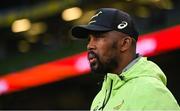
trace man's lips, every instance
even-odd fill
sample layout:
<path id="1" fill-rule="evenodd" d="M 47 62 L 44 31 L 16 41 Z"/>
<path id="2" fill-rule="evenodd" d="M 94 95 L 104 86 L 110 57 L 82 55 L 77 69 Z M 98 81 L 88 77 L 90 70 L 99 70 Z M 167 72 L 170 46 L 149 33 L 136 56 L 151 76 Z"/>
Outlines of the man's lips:
<path id="1" fill-rule="evenodd" d="M 88 59 L 90 63 L 95 63 L 96 59 L 97 61 L 96 54 L 95 53 L 91 51 L 92 52 L 88 52 Z"/>
<path id="2" fill-rule="evenodd" d="M 93 58 L 89 59 L 90 64 L 92 64 L 96 62 L 96 58 Z"/>

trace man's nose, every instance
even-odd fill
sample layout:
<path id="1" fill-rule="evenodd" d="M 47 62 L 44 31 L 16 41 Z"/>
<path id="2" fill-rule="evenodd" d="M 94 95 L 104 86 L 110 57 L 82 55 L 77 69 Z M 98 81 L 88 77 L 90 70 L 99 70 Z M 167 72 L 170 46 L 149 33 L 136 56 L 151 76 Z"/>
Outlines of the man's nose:
<path id="1" fill-rule="evenodd" d="M 88 44 L 87 45 L 87 50 L 95 50 L 96 47 L 94 37 L 90 35 Z"/>

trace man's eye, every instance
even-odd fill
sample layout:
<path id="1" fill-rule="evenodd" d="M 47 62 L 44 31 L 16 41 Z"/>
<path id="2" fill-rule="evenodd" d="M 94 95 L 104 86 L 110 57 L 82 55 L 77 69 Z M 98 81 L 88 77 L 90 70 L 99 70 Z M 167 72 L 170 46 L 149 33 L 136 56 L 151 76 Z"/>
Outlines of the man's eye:
<path id="1" fill-rule="evenodd" d="M 98 38 L 102 37 L 102 34 L 98 34 L 94 35 L 94 36 Z"/>
<path id="2" fill-rule="evenodd" d="M 88 37 L 87 41 L 90 42 L 90 37 Z"/>

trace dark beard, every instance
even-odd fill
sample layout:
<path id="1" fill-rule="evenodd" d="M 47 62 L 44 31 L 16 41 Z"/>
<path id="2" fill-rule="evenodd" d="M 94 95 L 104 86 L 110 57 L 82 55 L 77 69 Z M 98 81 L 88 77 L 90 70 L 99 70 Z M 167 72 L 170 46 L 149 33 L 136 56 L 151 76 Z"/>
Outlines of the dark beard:
<path id="1" fill-rule="evenodd" d="M 118 64 L 116 58 L 117 57 L 111 57 L 104 63 L 101 62 L 98 56 L 96 56 L 97 60 L 97 63 L 95 63 L 99 65 L 98 66 L 95 70 L 91 64 L 90 67 L 91 65 L 91 69 L 92 73 L 93 73 L 103 76 L 107 74 L 108 73 L 112 73 L 115 68 L 117 68 Z"/>
<path id="2" fill-rule="evenodd" d="M 94 53 L 93 54 L 96 58 L 97 59 L 97 63 L 95 63 L 99 66 L 97 68 L 93 68 L 93 64 L 90 64 L 91 69 L 92 73 L 96 73 L 96 74 L 104 76 L 105 75 L 108 73 L 113 73 L 114 69 L 118 67 L 117 57 L 117 53 L 116 55 L 115 53 L 108 57 L 110 58 L 108 59 L 103 63 L 100 59 L 98 55 L 96 55 L 93 51 L 91 52 L 90 50 L 90 53 Z M 117 41 L 113 41 L 112 50 L 117 50 Z"/>

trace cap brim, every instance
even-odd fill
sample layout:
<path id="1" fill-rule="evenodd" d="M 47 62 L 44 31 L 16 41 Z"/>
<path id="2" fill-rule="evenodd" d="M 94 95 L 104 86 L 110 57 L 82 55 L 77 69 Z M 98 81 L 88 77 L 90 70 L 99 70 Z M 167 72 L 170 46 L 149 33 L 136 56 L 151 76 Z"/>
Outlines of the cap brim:
<path id="1" fill-rule="evenodd" d="M 78 25 L 80 26 L 76 26 L 71 29 L 71 33 L 73 37 L 83 39 L 84 37 L 84 39 L 88 37 L 89 32 L 94 32 L 92 31 L 96 32 L 103 31 L 109 31 L 113 29 L 111 29 L 106 27 L 95 25 Z"/>

